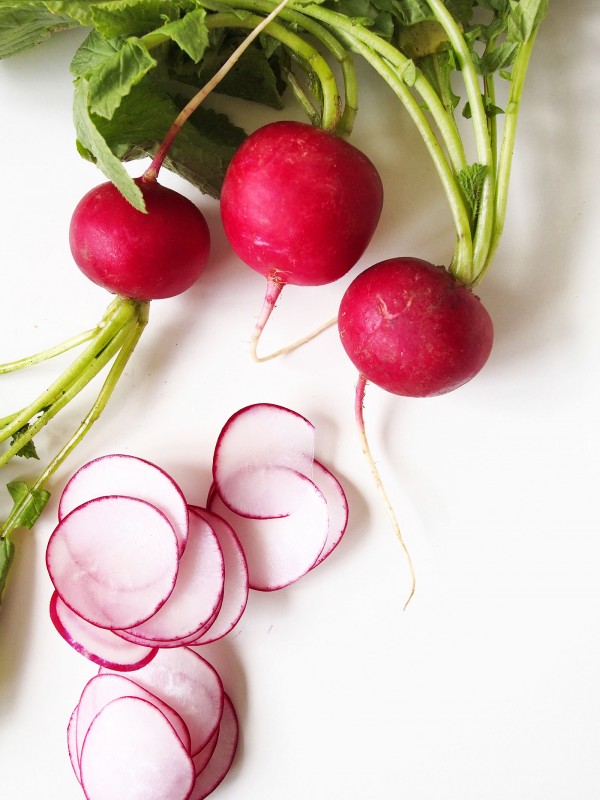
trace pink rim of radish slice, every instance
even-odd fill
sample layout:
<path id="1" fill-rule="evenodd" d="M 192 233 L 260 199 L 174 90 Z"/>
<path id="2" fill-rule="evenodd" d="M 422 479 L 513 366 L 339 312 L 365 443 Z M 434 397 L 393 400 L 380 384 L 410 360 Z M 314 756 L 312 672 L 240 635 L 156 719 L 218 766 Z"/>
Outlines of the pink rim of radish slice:
<path id="1" fill-rule="evenodd" d="M 325 466 L 315 460 L 314 465 L 313 480 L 325 497 L 329 514 L 328 536 L 324 547 L 313 567 L 317 566 L 330 555 L 340 542 L 346 530 L 348 521 L 348 502 L 344 491 L 339 481 Z"/>
<path id="2" fill-rule="evenodd" d="M 120 671 L 135 671 L 148 663 L 156 654 L 157 648 L 146 644 L 142 645 L 126 641 L 111 630 L 100 628 L 88 622 L 74 612 L 63 602 L 55 590 L 50 601 L 50 616 L 55 628 L 67 643 L 83 656 L 97 665 Z"/>
<path id="3" fill-rule="evenodd" d="M 171 524 L 162 512 L 147 502 L 136 498 L 115 496 L 96 498 L 76 508 L 60 521 L 50 537 L 46 553 L 46 564 L 52 583 L 63 601 L 77 614 L 93 624 L 110 629 L 128 628 L 139 624 L 154 614 L 164 604 L 174 588 L 179 561 L 176 537 Z"/>
<path id="4" fill-rule="evenodd" d="M 154 615 L 139 625 L 128 628 L 124 635 L 131 633 L 140 641 L 150 645 L 159 643 L 166 645 L 202 635 L 211 621 L 215 619 L 222 604 L 224 589 L 224 560 L 219 539 L 209 523 L 196 514 L 191 514 L 189 524 L 189 532 L 186 547 L 181 557 L 174 589 L 166 602 Z"/>
<path id="5" fill-rule="evenodd" d="M 70 716 L 67 727 L 67 743 L 70 762 L 74 773 L 79 783 L 81 783 L 81 777 L 79 763 L 79 759 L 77 751 L 76 732 L 78 706 L 75 706 Z"/>
<path id="6" fill-rule="evenodd" d="M 213 479 L 219 494 L 226 505 L 237 514 L 257 518 L 269 518 L 286 515 L 289 510 L 276 494 L 270 491 L 264 479 L 264 469 L 274 466 L 290 468 L 310 478 L 314 457 L 314 425 L 297 413 L 278 405 L 263 403 L 245 407 L 234 414 L 225 424 L 217 440 L 213 460 Z"/>
<path id="7" fill-rule="evenodd" d="M 223 713 L 218 733 L 218 737 L 214 751 L 206 766 L 198 774 L 192 791 L 188 800 L 203 800 L 220 784 L 227 774 L 233 762 L 237 747 L 239 736 L 239 726 L 237 716 L 233 705 L 229 697 L 225 694 Z"/>
<path id="8" fill-rule="evenodd" d="M 188 727 L 191 739 L 190 754 L 193 757 L 205 747 L 219 726 L 223 712 L 224 692 L 222 681 L 213 666 L 197 653 L 186 647 L 160 649 L 154 659 L 135 673 L 134 679 L 136 683 L 158 697 L 180 715 Z M 104 668 L 100 668 L 99 675 L 109 671 Z"/>
<path id="9" fill-rule="evenodd" d="M 193 759 L 196 775 L 197 777 L 199 775 L 209 762 L 215 750 L 219 734 L 219 729 L 217 729 L 203 749 L 193 757 Z M 224 708 L 225 710 L 226 695 L 224 698 Z"/>
<path id="10" fill-rule="evenodd" d="M 195 645 L 209 644 L 223 637 L 233 629 L 241 617 L 247 604 L 249 590 L 247 561 L 241 544 L 232 527 L 222 518 L 211 512 L 195 506 L 190 507 L 191 517 L 200 516 L 212 527 L 219 541 L 224 558 L 225 574 L 223 601 L 217 617 L 202 635 L 189 643 Z"/>
<path id="11" fill-rule="evenodd" d="M 75 734 L 75 750 L 78 762 L 80 764 L 83 743 L 88 730 L 93 720 L 103 707 L 113 700 L 123 697 L 136 697 L 146 700 L 154 705 L 163 713 L 174 729 L 186 751 L 190 751 L 190 735 L 184 720 L 170 706 L 147 690 L 142 687 L 133 679 L 120 675 L 107 673 L 96 675 L 87 682 L 79 699 L 76 721 Z"/>
<path id="12" fill-rule="evenodd" d="M 285 505 L 289 513 L 286 517 L 264 518 L 251 518 L 234 514 L 214 491 L 209 494 L 209 510 L 224 518 L 234 529 L 244 549 L 248 566 L 250 588 L 270 592 L 291 584 L 307 573 L 314 565 L 323 551 L 328 536 L 329 518 L 326 500 L 323 494 L 311 480 L 294 470 L 284 467 L 272 467 L 264 474 L 270 486 L 276 485 L 285 495 Z"/>
<path id="13" fill-rule="evenodd" d="M 121 697 L 108 702 L 93 719 L 84 738 L 80 761 L 81 784 L 88 800 L 183 800 L 187 800 L 194 785 L 195 775 L 193 762 L 166 716 L 154 704 L 138 697 Z"/>
<path id="14" fill-rule="evenodd" d="M 135 456 L 120 454 L 111 454 L 96 458 L 83 466 L 71 476 L 65 487 L 59 500 L 58 515 L 60 520 L 77 507 L 93 499 L 105 496 L 128 496 L 147 501 L 161 511 L 170 521 L 176 534 L 179 552 L 182 553 L 188 536 L 188 515 L 186 501 L 181 490 L 172 478 L 155 464 Z"/>

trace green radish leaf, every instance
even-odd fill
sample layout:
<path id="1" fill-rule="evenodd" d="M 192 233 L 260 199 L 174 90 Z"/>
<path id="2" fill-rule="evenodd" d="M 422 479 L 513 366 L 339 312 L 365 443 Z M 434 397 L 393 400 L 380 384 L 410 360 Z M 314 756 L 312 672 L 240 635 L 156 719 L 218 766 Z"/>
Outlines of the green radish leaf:
<path id="1" fill-rule="evenodd" d="M 27 441 L 15 455 L 28 459 L 33 458 L 39 460 L 37 452 L 32 438 L 31 440 Z M 26 433 L 30 426 L 28 422 L 17 431 L 16 431 L 11 440 L 10 445 L 17 443 L 19 439 Z"/>
<path id="2" fill-rule="evenodd" d="M 91 112 L 107 119 L 111 119 L 122 100 L 131 90 L 157 63 L 140 40 L 132 37 L 124 42 L 122 46 L 104 61 L 96 65 L 95 69 L 88 75 L 88 104 Z"/>
<path id="3" fill-rule="evenodd" d="M 166 19 L 170 20 L 177 19 L 178 13 L 178 3 L 164 0 L 114 0 L 110 2 L 104 2 L 96 5 L 90 10 L 91 23 L 102 36 L 108 39 L 119 37 L 141 36 L 162 26 Z"/>
<path id="4" fill-rule="evenodd" d="M 55 33 L 60 31 L 78 27 L 78 23 L 66 16 L 56 15 L 50 12 L 45 8 L 43 3 L 26 3 L 12 2 L 0 4 L 0 59 L 4 59 L 36 46 L 47 40 Z"/>
<path id="5" fill-rule="evenodd" d="M 89 111 L 88 102 L 88 83 L 85 78 L 80 77 L 75 80 L 74 107 L 74 121 L 77 139 L 78 150 L 82 156 L 95 163 L 108 179 L 112 181 L 127 200 L 138 210 L 145 211 L 145 205 L 141 191 L 127 172 L 120 160 L 114 155 L 97 126 Z"/>
<path id="6" fill-rule="evenodd" d="M 101 0 L 66 0 L 46 0 L 43 4 L 46 8 L 54 14 L 63 14 L 78 22 L 82 26 L 88 27 L 93 25 L 93 14 L 96 7 L 106 3 Z"/>
<path id="7" fill-rule="evenodd" d="M 4 591 L 9 570 L 13 560 L 15 548 L 13 542 L 6 536 L 0 538 L 0 602 Z"/>
<path id="8" fill-rule="evenodd" d="M 188 13 L 181 19 L 163 25 L 156 33 L 169 38 L 178 45 L 180 49 L 184 52 L 195 62 L 199 62 L 203 57 L 209 42 L 208 31 L 204 23 L 206 12 L 202 8 Z"/>
<path id="9" fill-rule="evenodd" d="M 50 497 L 50 493 L 43 489 L 38 489 L 31 491 L 27 484 L 23 481 L 15 481 L 7 484 L 7 488 L 13 500 L 14 508 L 21 507 L 16 517 L 12 522 L 11 529 L 13 530 L 22 527 L 27 529 L 31 529 L 41 514 Z"/>
<path id="10" fill-rule="evenodd" d="M 479 163 L 475 163 L 466 167 L 458 173 L 457 178 L 466 200 L 469 208 L 471 219 L 474 226 L 479 211 L 483 189 L 486 178 L 489 169 L 484 165 Z"/>
<path id="11" fill-rule="evenodd" d="M 527 42 L 547 14 L 548 8 L 548 0 L 510 0 L 511 12 L 508 18 L 508 25 L 507 32 L 509 40 L 513 42 Z"/>

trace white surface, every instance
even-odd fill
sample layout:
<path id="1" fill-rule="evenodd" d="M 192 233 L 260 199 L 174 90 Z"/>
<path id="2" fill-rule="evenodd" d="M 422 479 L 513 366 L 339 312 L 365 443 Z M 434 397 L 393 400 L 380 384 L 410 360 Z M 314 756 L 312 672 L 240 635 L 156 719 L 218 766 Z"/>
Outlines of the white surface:
<path id="1" fill-rule="evenodd" d="M 234 634 L 205 651 L 221 673 L 241 717 L 242 741 L 233 770 L 213 797 L 301 800 L 565 800 L 596 800 L 600 795 L 598 756 L 600 728 L 600 513 L 597 484 L 600 473 L 598 259 L 599 78 L 600 9 L 594 2 L 555 3 L 538 39 L 524 100 L 505 235 L 496 261 L 480 292 L 495 321 L 497 340 L 489 365 L 473 383 L 449 396 L 427 401 L 408 401 L 368 388 L 366 418 L 371 441 L 415 561 L 418 593 L 405 613 L 401 612 L 408 585 L 406 566 L 362 457 L 353 421 L 354 374 L 332 330 L 289 358 L 258 366 L 251 362 L 245 345 L 262 299 L 263 281 L 231 256 L 220 232 L 217 203 L 190 192 L 206 212 L 214 234 L 213 262 L 199 285 L 181 299 L 155 302 L 149 327 L 107 413 L 55 479 L 53 501 L 31 535 L 23 533 L 0 621 L 0 794 L 4 800 L 83 797 L 69 765 L 65 729 L 73 705 L 95 668 L 59 639 L 46 612 L 51 589 L 44 567 L 44 546 L 54 523 L 58 493 L 71 471 L 95 455 L 122 450 L 155 461 L 178 481 L 192 503 L 204 502 L 214 441 L 226 417 L 245 404 L 263 400 L 287 405 L 315 422 L 318 454 L 344 481 L 352 508 L 348 535 L 330 560 L 294 586 L 277 594 L 254 594 Z M 72 266 L 67 243 L 68 220 L 76 201 L 102 177 L 74 149 L 68 62 L 79 38 L 72 33 L 0 65 L 2 192 L 0 255 L 2 286 L 0 361 L 24 355 L 94 325 L 109 300 Z M 449 220 L 430 165 L 392 95 L 362 69 L 362 102 L 354 140 L 382 170 L 387 192 L 384 220 L 361 267 L 387 256 L 410 254 L 445 262 L 453 246 Z M 289 341 L 334 314 L 345 281 L 322 289 L 286 289 L 265 337 L 265 347 Z M 0 379 L 0 414 L 9 412 L 54 374 L 53 364 Z M 63 413 L 41 451 L 50 454 L 83 414 L 84 403 Z M 259 122 L 255 110 L 234 104 L 237 120 Z"/>

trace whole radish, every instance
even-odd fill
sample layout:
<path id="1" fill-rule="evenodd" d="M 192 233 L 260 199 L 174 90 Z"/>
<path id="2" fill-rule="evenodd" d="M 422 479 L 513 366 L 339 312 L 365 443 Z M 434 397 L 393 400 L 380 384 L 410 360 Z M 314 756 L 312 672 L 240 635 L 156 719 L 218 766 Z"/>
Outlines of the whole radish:
<path id="1" fill-rule="evenodd" d="M 291 284 L 306 286 L 327 284 L 340 278 L 354 266 L 363 254 L 377 227 L 383 205 L 383 189 L 381 179 L 373 163 L 358 149 L 337 135 L 301 122 L 283 121 L 268 124 L 254 132 L 236 152 L 226 173 L 221 194 L 221 215 L 225 233 L 235 252 L 249 266 L 268 279 L 263 313 L 255 332 L 255 344 L 284 285 Z"/>
<path id="2" fill-rule="evenodd" d="M 362 375 L 385 390 L 398 395 L 422 397 L 442 394 L 457 388 L 467 382 L 479 372 L 489 357 L 493 341 L 493 325 L 488 312 L 475 294 L 446 270 L 421 259 L 406 257 L 383 261 L 362 272 L 349 286 L 342 299 L 338 322 L 341 341 L 349 357 Z"/>
<path id="3" fill-rule="evenodd" d="M 103 183 L 89 191 L 78 204 L 72 217 L 69 235 L 71 251 L 76 264 L 89 279 L 113 293 L 138 300 L 147 300 L 171 297 L 182 293 L 194 284 L 204 269 L 210 252 L 210 233 L 205 219 L 200 210 L 183 195 L 155 181 L 142 178 L 135 180 L 142 192 L 146 208 L 146 214 L 134 208 L 111 182 Z"/>

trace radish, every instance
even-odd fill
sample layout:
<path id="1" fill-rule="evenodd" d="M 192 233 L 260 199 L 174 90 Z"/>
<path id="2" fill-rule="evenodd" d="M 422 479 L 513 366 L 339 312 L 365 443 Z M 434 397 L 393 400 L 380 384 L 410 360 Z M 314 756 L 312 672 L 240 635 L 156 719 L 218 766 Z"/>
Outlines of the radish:
<path id="1" fill-rule="evenodd" d="M 445 393 L 457 388 L 473 378 L 485 364 L 492 350 L 493 326 L 489 314 L 476 295 L 446 270 L 417 258 L 393 258 L 375 265 L 364 271 L 350 284 L 341 301 L 338 323 L 340 338 L 346 352 L 361 374 L 369 381 L 394 394 L 415 397 L 426 397 Z"/>
<path id="2" fill-rule="evenodd" d="M 228 772 L 232 764 L 237 749 L 239 734 L 239 724 L 235 709 L 228 695 L 225 693 L 223 712 L 216 740 L 214 744 L 212 753 L 207 763 L 203 763 L 204 759 L 193 759 L 197 770 L 197 778 L 188 800 L 203 800 L 216 789 Z"/>
<path id="3" fill-rule="evenodd" d="M 252 133 L 235 154 L 227 170 L 221 193 L 221 216 L 225 233 L 233 249 L 244 262 L 268 279 L 263 308 L 252 338 L 253 354 L 256 358 L 258 340 L 285 284 L 308 286 L 327 284 L 341 278 L 357 263 L 372 238 L 380 217 L 383 201 L 382 181 L 374 165 L 363 153 L 339 136 L 306 123 L 283 121 L 268 124 Z"/>

